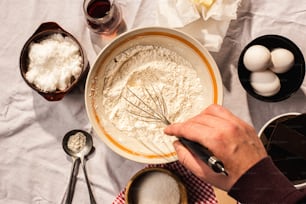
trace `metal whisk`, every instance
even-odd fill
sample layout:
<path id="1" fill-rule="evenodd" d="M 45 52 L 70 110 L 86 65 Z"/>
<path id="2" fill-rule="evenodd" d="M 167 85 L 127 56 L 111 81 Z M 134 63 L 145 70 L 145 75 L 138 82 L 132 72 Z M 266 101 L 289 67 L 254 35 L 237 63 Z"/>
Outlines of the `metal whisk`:
<path id="1" fill-rule="evenodd" d="M 151 86 L 151 89 L 153 93 L 150 92 L 148 88 L 144 87 L 142 88 L 143 90 L 143 94 L 144 98 L 148 99 L 148 103 L 142 98 L 139 96 L 128 87 L 126 87 L 127 92 L 130 96 L 134 97 L 137 101 L 132 101 L 127 97 L 123 97 L 133 108 L 134 106 L 134 110 L 129 109 L 128 112 L 137 117 L 138 117 L 144 121 L 151 122 L 161 122 L 165 124 L 165 125 L 169 125 L 171 124 L 168 118 L 167 117 L 168 113 L 166 104 L 161 92 L 157 92 L 155 88 Z"/>
<path id="2" fill-rule="evenodd" d="M 128 87 L 126 87 L 127 95 L 122 97 L 134 108 L 126 110 L 131 114 L 136 117 L 140 120 L 148 122 L 160 122 L 166 125 L 172 124 L 168 118 L 168 113 L 167 106 L 161 91 L 156 90 L 152 85 L 150 89 L 146 87 L 142 87 L 142 92 L 141 96 L 137 94 Z M 196 142 L 194 142 L 182 137 L 178 137 L 179 141 L 192 152 L 196 155 L 209 166 L 217 173 L 221 173 L 225 175 L 229 175 L 226 171 L 222 162 L 213 155 L 211 151 L 210 151 L 205 147 Z"/>

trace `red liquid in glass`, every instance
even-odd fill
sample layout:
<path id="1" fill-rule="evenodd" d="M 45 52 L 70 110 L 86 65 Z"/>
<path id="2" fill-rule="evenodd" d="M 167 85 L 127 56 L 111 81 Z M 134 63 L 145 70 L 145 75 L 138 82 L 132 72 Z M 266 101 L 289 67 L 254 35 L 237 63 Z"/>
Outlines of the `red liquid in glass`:
<path id="1" fill-rule="evenodd" d="M 90 28 L 94 33 L 96 33 L 100 35 L 111 36 L 115 36 L 125 31 L 126 29 L 126 25 L 121 15 L 120 7 L 118 7 L 115 3 L 115 1 L 111 3 L 109 0 L 91 0 L 88 4 L 86 9 L 87 15 L 87 21 Z"/>
<path id="2" fill-rule="evenodd" d="M 94 0 L 90 2 L 87 8 L 87 14 L 93 18 L 102 18 L 107 15 L 110 10 L 111 6 L 109 0 Z"/>

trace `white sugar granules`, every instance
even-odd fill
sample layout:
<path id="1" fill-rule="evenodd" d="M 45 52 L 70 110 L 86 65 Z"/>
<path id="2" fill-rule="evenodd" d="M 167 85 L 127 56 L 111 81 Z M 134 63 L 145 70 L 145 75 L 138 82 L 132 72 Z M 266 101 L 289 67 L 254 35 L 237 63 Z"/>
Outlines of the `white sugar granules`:
<path id="1" fill-rule="evenodd" d="M 38 43 L 32 43 L 29 47 L 29 61 L 28 70 L 26 74 L 26 79 L 31 83 L 32 83 L 41 90 L 45 92 L 50 92 L 58 90 L 64 90 L 71 84 L 73 80 L 79 77 L 82 70 L 82 58 L 80 54 L 80 49 L 78 45 L 69 37 L 65 37 L 60 34 L 53 34 Z"/>
<path id="2" fill-rule="evenodd" d="M 67 147 L 72 151 L 77 153 L 78 152 L 79 152 L 85 147 L 86 143 L 86 137 L 82 132 L 78 132 L 75 134 L 70 136 L 68 140 Z"/>
<path id="3" fill-rule="evenodd" d="M 139 45 L 131 48 L 121 53 L 111 62 L 106 66 L 102 103 L 105 115 L 123 135 L 157 143 L 166 142 L 175 138 L 165 136 L 163 132 L 165 125 L 159 122 L 147 122 L 129 112 L 140 112 L 123 98 L 128 98 L 135 106 L 140 106 L 139 100 L 129 94 L 126 87 L 128 87 L 136 94 L 153 106 L 149 97 L 144 95 L 144 87 L 154 94 L 154 90 L 163 96 L 168 111 L 167 116 L 171 122 L 180 122 L 199 113 L 204 107 L 208 105 L 206 100 L 207 90 L 202 85 L 196 71 L 188 61 L 174 52 L 168 49 L 163 47 L 147 45 L 143 47 Z"/>
<path id="4" fill-rule="evenodd" d="M 136 204 L 179 204 L 180 202 L 180 194 L 179 187 L 175 179 L 168 175 L 164 173 L 158 172 L 153 172 L 145 174 L 145 176 L 141 177 L 141 181 L 139 181 L 135 187 L 135 191 L 134 191 L 136 195 L 133 195 Z"/>

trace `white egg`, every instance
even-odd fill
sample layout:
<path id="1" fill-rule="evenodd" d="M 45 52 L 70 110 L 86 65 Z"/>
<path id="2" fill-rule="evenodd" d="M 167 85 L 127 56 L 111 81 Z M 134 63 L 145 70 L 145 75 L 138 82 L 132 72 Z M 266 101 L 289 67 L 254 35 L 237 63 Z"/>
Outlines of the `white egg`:
<path id="1" fill-rule="evenodd" d="M 272 96 L 278 93 L 281 87 L 280 81 L 278 77 L 275 73 L 270 70 L 264 70 L 266 71 L 256 72 L 252 72 L 250 76 L 250 83 L 255 93 L 259 94 L 259 95 L 267 97 Z"/>
<path id="2" fill-rule="evenodd" d="M 272 67 L 270 68 L 273 72 L 278 73 L 284 73 L 290 70 L 290 68 L 292 68 L 294 64 L 294 56 L 292 52 L 286 49 L 282 48 L 277 48 L 273 50 L 272 49 L 271 55 Z"/>
<path id="3" fill-rule="evenodd" d="M 271 55 L 269 49 L 264 46 L 260 45 L 254 45 L 250 47 L 246 50 L 246 51 L 243 58 L 243 62 L 246 68 L 250 71 L 262 71 L 270 67 L 271 65 Z"/>

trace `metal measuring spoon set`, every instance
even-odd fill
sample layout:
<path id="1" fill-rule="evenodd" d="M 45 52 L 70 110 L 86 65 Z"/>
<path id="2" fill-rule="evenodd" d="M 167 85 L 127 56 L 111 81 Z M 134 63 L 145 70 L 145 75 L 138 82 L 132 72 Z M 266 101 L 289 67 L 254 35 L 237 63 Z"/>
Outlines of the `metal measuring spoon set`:
<path id="1" fill-rule="evenodd" d="M 64 150 L 72 159 L 73 163 L 69 180 L 68 190 L 68 194 L 66 195 L 66 199 L 65 204 L 71 204 L 73 199 L 74 189 L 77 177 L 79 165 L 81 161 L 81 163 L 85 177 L 85 178 L 89 193 L 90 201 L 91 204 L 96 204 L 96 202 L 93 194 L 91 188 L 87 173 L 85 166 L 85 157 L 91 153 L 93 149 L 93 144 L 92 137 L 88 132 L 81 130 L 72 130 L 67 133 L 66 134 L 63 139 L 62 144 Z"/>

